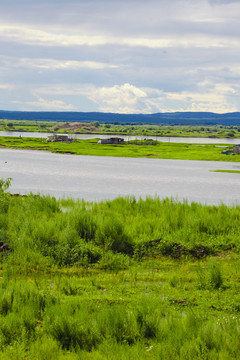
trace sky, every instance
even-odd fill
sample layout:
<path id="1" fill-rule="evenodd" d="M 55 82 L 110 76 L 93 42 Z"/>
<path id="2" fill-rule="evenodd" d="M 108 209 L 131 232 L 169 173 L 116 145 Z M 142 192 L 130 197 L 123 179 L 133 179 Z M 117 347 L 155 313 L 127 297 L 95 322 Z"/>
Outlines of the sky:
<path id="1" fill-rule="evenodd" d="M 118 113 L 150 113 L 184 111 L 207 111 L 221 113 L 240 111 L 240 0 L 65 0 L 0 0 L 0 110 L 109 112 Z"/>

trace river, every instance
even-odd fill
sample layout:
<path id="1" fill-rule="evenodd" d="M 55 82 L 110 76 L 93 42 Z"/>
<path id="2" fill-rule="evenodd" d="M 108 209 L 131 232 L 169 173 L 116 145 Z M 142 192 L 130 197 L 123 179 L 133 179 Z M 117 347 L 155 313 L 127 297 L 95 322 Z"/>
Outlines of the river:
<path id="1" fill-rule="evenodd" d="M 135 158 L 123 158 L 88 156 L 66 155 L 55 154 L 46 152 L 26 150 L 0 149 L 0 177 L 6 178 L 11 176 L 12 180 L 10 191 L 14 193 L 28 194 L 29 192 L 53 195 L 58 198 L 62 197 L 82 198 L 88 201 L 97 201 L 117 198 L 115 197 L 132 195 L 144 198 L 148 196 L 173 197 L 181 201 L 186 200 L 209 204 L 218 204 L 222 202 L 228 205 L 236 203 L 240 204 L 240 174 L 210 172 L 210 170 L 224 169 L 231 170 L 240 170 L 240 164 L 229 162 L 199 161 L 174 160 Z"/>
<path id="2" fill-rule="evenodd" d="M 81 139 L 106 138 L 117 136 L 123 138 L 125 141 L 134 140 L 152 139 L 156 141 L 163 142 L 183 143 L 204 144 L 225 144 L 229 145 L 236 144 L 240 144 L 240 138 L 231 139 L 233 138 L 220 138 L 222 139 L 214 138 L 208 138 L 186 137 L 170 137 L 148 136 L 137 136 L 119 135 L 115 135 L 107 134 L 109 135 L 91 134 L 63 134 L 75 139 Z M 14 136 L 43 138 L 47 138 L 53 135 L 53 133 L 28 132 L 5 131 L 0 131 L 0 136 L 9 136 L 13 137 Z"/>

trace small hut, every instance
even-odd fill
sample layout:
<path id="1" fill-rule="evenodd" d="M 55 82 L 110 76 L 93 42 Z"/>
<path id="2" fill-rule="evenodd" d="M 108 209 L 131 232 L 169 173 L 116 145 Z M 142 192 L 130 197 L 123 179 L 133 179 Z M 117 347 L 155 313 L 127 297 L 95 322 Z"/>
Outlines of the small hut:
<path id="1" fill-rule="evenodd" d="M 124 139 L 116 137 L 111 137 L 113 138 L 104 139 L 100 139 L 99 138 L 98 143 L 103 144 L 124 144 Z"/>
<path id="2" fill-rule="evenodd" d="M 53 136 L 49 136 L 47 140 L 49 142 L 72 142 L 72 138 L 71 140 L 68 136 L 69 135 L 55 134 Z"/>
<path id="3" fill-rule="evenodd" d="M 236 154 L 240 155 L 240 144 L 236 145 L 234 145 L 233 148 L 233 153 Z"/>

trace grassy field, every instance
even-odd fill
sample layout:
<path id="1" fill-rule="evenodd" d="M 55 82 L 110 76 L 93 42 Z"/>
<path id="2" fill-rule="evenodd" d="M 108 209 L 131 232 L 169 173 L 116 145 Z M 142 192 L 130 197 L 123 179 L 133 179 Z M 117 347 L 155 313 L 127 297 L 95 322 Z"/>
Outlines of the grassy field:
<path id="1" fill-rule="evenodd" d="M 144 200 L 132 197 L 97 203 L 90 203 L 68 199 L 60 200 L 47 196 L 31 195 L 24 197 L 11 196 L 8 192 L 10 181 L 0 180 L 0 239 L 6 246 L 0 257 L 0 359 L 7 359 L 168 359 L 240 359 L 239 337 L 240 333 L 240 236 L 240 206 L 208 206 L 195 203 L 180 203 L 171 199 L 148 198 Z"/>
<path id="2" fill-rule="evenodd" d="M 160 124 L 156 125 L 136 124 L 133 125 L 129 124 L 110 124 L 100 123 L 97 121 L 90 123 L 79 123 L 79 127 L 74 125 L 71 129 L 71 123 L 44 121 L 9 120 L 0 120 L 0 130 L 5 131 L 22 131 L 66 133 L 80 133 L 84 134 L 86 133 L 107 134 L 130 135 L 139 135 L 144 136 L 151 135 L 172 137 L 170 136 L 193 137 L 202 137 L 225 138 L 240 138 L 240 126 L 225 126 L 219 125 L 210 126 L 191 125 L 193 126 L 181 125 L 164 125 Z"/>
<path id="3" fill-rule="evenodd" d="M 240 162 L 240 155 L 226 155 L 221 153 L 223 149 L 232 149 L 232 146 L 223 147 L 223 145 L 211 144 L 202 144 L 170 143 L 158 142 L 154 145 L 149 144 L 148 142 L 140 141 L 122 145 L 98 144 L 97 139 L 87 140 L 77 140 L 71 143 L 55 142 L 47 142 L 46 139 L 11 137 L 0 137 L 0 146 L 3 147 L 17 149 L 32 149 L 49 151 L 57 153 L 64 153 L 80 155 L 110 156 L 123 157 L 140 157 L 166 159 L 202 160 Z"/>

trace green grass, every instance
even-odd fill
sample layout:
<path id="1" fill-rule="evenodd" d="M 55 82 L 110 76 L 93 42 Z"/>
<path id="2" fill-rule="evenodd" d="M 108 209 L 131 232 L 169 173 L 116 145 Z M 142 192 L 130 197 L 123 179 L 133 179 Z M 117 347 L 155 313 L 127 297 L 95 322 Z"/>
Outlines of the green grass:
<path id="1" fill-rule="evenodd" d="M 240 171 L 234 170 L 209 170 L 212 172 L 229 173 L 233 173 L 240 174 Z"/>
<path id="2" fill-rule="evenodd" d="M 164 159 L 204 160 L 217 161 L 225 161 L 240 162 L 240 155 L 226 155 L 221 153 L 222 149 L 217 145 L 208 144 L 202 145 L 194 144 L 170 143 L 158 142 L 154 145 L 149 145 L 143 142 L 138 142 L 137 146 L 134 142 L 128 144 L 120 145 L 98 144 L 97 139 L 87 140 L 78 140 L 71 143 L 48 142 L 44 139 L 11 137 L 0 137 L 0 146 L 8 148 L 21 149 L 41 150 L 50 151 L 56 153 L 62 153 L 81 155 L 108 156 L 123 157 L 140 157 Z"/>
<path id="3" fill-rule="evenodd" d="M 208 206 L 195 203 L 179 202 L 172 199 L 147 198 L 137 200 L 133 197 L 123 198 L 96 203 L 67 199 L 57 200 L 53 197 L 28 194 L 27 198 L 11 196 L 8 192 L 9 180 L 0 180 L 0 240 L 9 245 L 10 251 L 0 253 L 0 359 L 7 359 L 150 359 L 240 359 L 239 337 L 240 333 L 240 236 L 240 206 Z"/>

